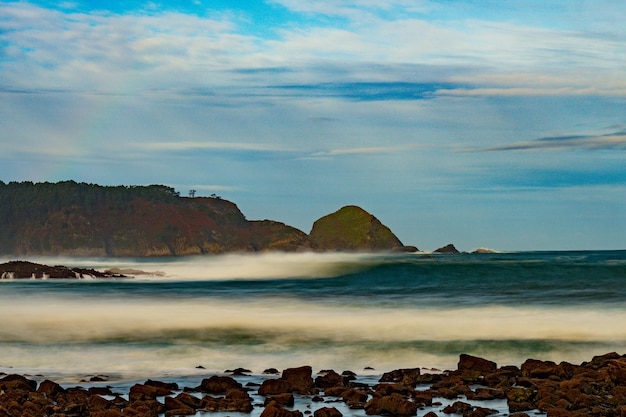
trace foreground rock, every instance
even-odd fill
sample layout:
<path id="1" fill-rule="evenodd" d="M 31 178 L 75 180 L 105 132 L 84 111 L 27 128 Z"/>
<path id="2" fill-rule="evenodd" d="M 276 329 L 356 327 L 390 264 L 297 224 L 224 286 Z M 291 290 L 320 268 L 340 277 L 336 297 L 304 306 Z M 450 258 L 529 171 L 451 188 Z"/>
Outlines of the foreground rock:
<path id="1" fill-rule="evenodd" d="M 108 272 L 101 272 L 93 269 L 79 268 L 71 268 L 63 266 L 51 266 L 25 261 L 11 261 L 9 262 L 0 264 L 0 279 L 28 279 L 32 278 L 39 279 L 44 279 L 48 278 L 55 279 L 65 279 L 69 278 L 76 279 L 92 277 L 102 278 L 121 277 L 125 275 Z"/>
<path id="2" fill-rule="evenodd" d="M 529 359 L 520 366 L 497 366 L 493 361 L 469 355 L 461 356 L 456 370 L 433 374 L 421 374 L 417 368 L 400 369 L 384 374 L 379 383 L 372 387 L 356 382 L 351 373 L 338 374 L 330 369 L 314 380 L 309 366 L 285 369 L 279 378 L 268 376 L 257 392 L 267 398 L 263 405 L 254 402 L 247 389 L 232 377 L 214 376 L 205 379 L 196 388 L 181 388 L 176 385 L 149 380 L 131 387 L 128 396 L 112 392 L 106 388 L 64 388 L 53 381 L 45 380 L 40 383 L 20 375 L 6 375 L 0 379 L 0 417 L 17 416 L 81 416 L 107 417 L 130 416 L 178 416 L 212 412 L 249 413 L 256 407 L 263 407 L 261 417 L 300 417 L 313 411 L 294 409 L 294 394 L 309 398 L 309 404 L 343 401 L 348 407 L 369 415 L 415 416 L 419 410 L 437 403 L 439 398 L 451 399 L 450 405 L 421 415 L 428 417 L 440 417 L 451 414 L 466 417 L 484 417 L 500 413 L 484 405 L 491 400 L 506 400 L 511 417 L 523 417 L 540 413 L 549 417 L 573 416 L 626 417 L 626 355 L 608 353 L 578 365 Z M 335 408 L 320 404 L 313 413 L 313 417 L 340 417 L 341 413 Z"/>

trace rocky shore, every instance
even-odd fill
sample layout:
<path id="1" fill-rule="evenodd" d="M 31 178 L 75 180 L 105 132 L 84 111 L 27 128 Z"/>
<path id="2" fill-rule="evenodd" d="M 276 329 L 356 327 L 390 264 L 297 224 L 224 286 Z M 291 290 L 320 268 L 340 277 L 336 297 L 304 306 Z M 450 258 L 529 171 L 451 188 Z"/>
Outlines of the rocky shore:
<path id="1" fill-rule="evenodd" d="M 79 279 L 92 277 L 97 278 L 120 278 L 125 276 L 120 273 L 114 273 L 110 271 L 101 272 L 93 269 L 69 267 L 59 265 L 55 266 L 51 266 L 25 261 L 11 261 L 0 264 L 0 279 Z"/>
<path id="2" fill-rule="evenodd" d="M 65 388 L 50 380 L 37 381 L 21 375 L 0 375 L 0 416 L 116 417 L 121 416 L 185 416 L 214 412 L 231 413 L 260 413 L 260 417 L 300 417 L 311 414 L 315 417 L 340 417 L 348 410 L 354 415 L 381 415 L 434 417 L 452 415 L 468 417 L 482 417 L 491 415 L 528 416 L 539 413 L 552 417 L 602 416 L 607 417 L 626 417 L 626 355 L 608 353 L 578 365 L 529 359 L 520 366 L 498 366 L 490 360 L 462 354 L 456 370 L 426 373 L 418 368 L 400 369 L 386 373 L 374 384 L 360 383 L 355 373 L 346 370 L 341 374 L 328 369 L 314 375 L 310 366 L 286 369 L 279 375 L 277 370 L 268 370 L 259 383 L 242 384 L 237 380 L 249 371 L 241 369 L 203 379 L 198 386 L 182 387 L 177 384 L 151 380 L 131 386 L 127 393 L 114 392 L 111 387 L 101 386 Z M 507 403 L 508 413 L 488 407 L 489 402 Z M 301 411 L 302 398 L 309 404 Z"/>

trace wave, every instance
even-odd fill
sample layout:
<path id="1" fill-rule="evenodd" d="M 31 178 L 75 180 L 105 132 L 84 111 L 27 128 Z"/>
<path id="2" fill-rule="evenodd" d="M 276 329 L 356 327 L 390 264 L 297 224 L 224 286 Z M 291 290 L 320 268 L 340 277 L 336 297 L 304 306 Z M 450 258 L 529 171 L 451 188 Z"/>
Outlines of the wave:
<path id="1" fill-rule="evenodd" d="M 62 265 L 73 267 L 93 268 L 99 270 L 127 270 L 130 275 L 142 280 L 214 280 L 247 279 L 308 278 L 321 278 L 334 277 L 360 271 L 385 262 L 393 255 L 376 253 L 346 253 L 342 252 L 324 253 L 307 252 L 297 253 L 266 252 L 262 253 L 229 254 L 205 256 L 194 256 L 178 258 L 86 258 L 64 257 L 37 257 L 29 258 L 30 261 L 50 265 Z"/>
<path id="2" fill-rule="evenodd" d="M 583 311 L 568 309 L 492 307 L 445 309 L 390 309 L 328 306 L 280 299 L 244 303 L 191 300 L 183 303 L 166 300 L 97 300 L 92 298 L 47 300 L 43 296 L 19 300 L 4 300 L 0 306 L 0 348 L 3 353 L 0 364 L 25 369 L 48 369 L 95 373 L 110 372 L 142 374 L 164 372 L 190 373 L 197 364 L 216 371 L 242 366 L 260 371 L 268 367 L 287 367 L 308 364 L 316 368 L 359 369 L 369 366 L 382 370 L 420 366 L 450 369 L 454 367 L 460 353 L 478 354 L 504 364 L 519 364 L 528 357 L 576 362 L 589 359 L 593 355 L 626 348 L 626 328 L 614 325 L 626 321 L 626 311 Z"/>
<path id="3" fill-rule="evenodd" d="M 0 306 L 0 340 L 34 343 L 69 341 L 104 341 L 114 339 L 136 340 L 154 338 L 180 331 L 210 332 L 237 329 L 251 332 L 296 335 L 300 337 L 326 337 L 334 340 L 355 341 L 473 340 L 478 339 L 491 340 L 532 339 L 589 341 L 626 340 L 626 327 L 608 324 L 626 322 L 626 311 L 613 309 L 595 309 L 486 306 L 469 308 L 379 308 L 351 305 L 331 305 L 272 297 L 257 302 L 236 300 L 230 301 L 187 299 L 168 300 L 166 294 L 159 299 L 102 299 L 86 296 L 77 299 L 61 298 L 50 300 L 44 295 L 14 300 L 4 298 Z"/>

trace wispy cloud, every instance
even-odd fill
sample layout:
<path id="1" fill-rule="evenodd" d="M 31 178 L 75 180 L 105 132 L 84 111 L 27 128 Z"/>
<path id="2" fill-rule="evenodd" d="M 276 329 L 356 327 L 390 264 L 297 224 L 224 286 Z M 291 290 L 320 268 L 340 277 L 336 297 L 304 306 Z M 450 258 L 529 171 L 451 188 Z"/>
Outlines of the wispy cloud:
<path id="1" fill-rule="evenodd" d="M 545 137 L 530 141 L 511 143 L 511 144 L 475 149 L 465 149 L 458 152 L 485 152 L 508 151 L 526 151 L 549 150 L 564 150 L 573 149 L 596 150 L 626 150 L 626 131 L 620 131 L 602 135 L 575 135 L 563 136 Z"/>
<path id="2" fill-rule="evenodd" d="M 422 147 L 422 145 L 416 144 L 406 144 L 408 145 L 386 146 L 364 147 L 340 148 L 324 151 L 316 152 L 303 159 L 322 159 L 334 156 L 355 155 L 361 155 L 384 154 L 394 153 L 408 151 Z"/>
<path id="3" fill-rule="evenodd" d="M 362 17 L 364 13 L 368 12 L 375 13 L 387 12 L 396 9 L 401 9 L 406 13 L 421 13 L 432 9 L 429 0 L 393 0 L 382 2 L 374 0 L 357 0 L 347 1 L 325 0 L 272 0 L 272 2 L 283 6 L 294 12 L 316 14 L 328 16 L 335 16 L 351 18 Z"/>
<path id="4" fill-rule="evenodd" d="M 212 142 L 208 141 L 204 142 L 194 141 L 173 141 L 171 142 L 165 142 L 143 143 L 135 146 L 148 150 L 168 152 L 175 151 L 211 150 L 230 151 L 242 151 L 265 152 L 292 152 L 293 149 L 286 147 L 277 145 L 260 143 L 259 144 L 253 143 L 221 142 Z"/>

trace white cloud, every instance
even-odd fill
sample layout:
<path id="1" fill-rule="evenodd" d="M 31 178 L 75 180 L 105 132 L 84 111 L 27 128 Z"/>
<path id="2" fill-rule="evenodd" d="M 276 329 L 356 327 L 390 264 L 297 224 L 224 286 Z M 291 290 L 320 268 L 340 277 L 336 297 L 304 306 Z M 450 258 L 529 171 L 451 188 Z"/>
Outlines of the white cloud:
<path id="1" fill-rule="evenodd" d="M 393 79 L 398 76 L 421 78 L 426 74 L 430 80 L 448 81 L 450 72 L 457 72 L 454 79 L 473 87 L 457 92 L 447 90 L 445 94 L 480 95 L 521 95 L 528 94 L 579 95 L 594 94 L 623 95 L 626 77 L 626 39 L 616 34 L 545 28 L 479 20 L 433 21 L 405 12 L 414 2 L 401 1 L 379 3 L 368 0 L 346 2 L 285 0 L 280 3 L 296 12 L 305 13 L 340 14 L 357 10 L 347 24 L 331 26 L 322 20 L 301 29 L 287 21 L 275 28 L 270 40 L 244 34 L 243 20 L 226 13 L 206 18 L 175 12 L 139 12 L 126 14 L 69 12 L 50 10 L 27 3 L 5 3 L 0 6 L 0 27 L 4 44 L 2 71 L 4 87 L 35 89 L 64 89 L 125 94 L 154 89 L 188 89 L 217 86 L 239 94 L 258 94 L 259 83 L 279 83 L 325 82 L 334 77 L 362 81 Z M 242 69 L 258 69 L 280 67 L 292 70 L 266 77 L 234 71 Z M 420 73 L 388 72 L 389 67 L 420 67 Z M 427 3 L 419 3 L 418 9 L 430 7 Z M 324 69 L 333 68 L 333 72 L 325 73 Z"/>

